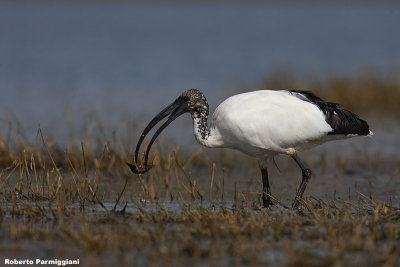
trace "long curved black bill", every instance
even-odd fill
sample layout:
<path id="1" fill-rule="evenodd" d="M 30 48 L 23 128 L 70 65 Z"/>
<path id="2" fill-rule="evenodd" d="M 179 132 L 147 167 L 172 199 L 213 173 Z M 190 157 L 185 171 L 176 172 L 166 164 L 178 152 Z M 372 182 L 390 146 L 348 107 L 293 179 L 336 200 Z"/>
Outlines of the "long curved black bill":
<path id="1" fill-rule="evenodd" d="M 175 102 L 171 104 L 165 108 L 151 120 L 151 121 L 146 127 L 140 137 L 135 150 L 135 159 L 136 165 L 138 162 L 138 156 L 141 145 L 147 135 L 154 126 L 160 121 L 172 113 L 177 107 L 176 100 Z"/>
<path id="2" fill-rule="evenodd" d="M 181 115 L 185 113 L 185 110 L 179 109 L 178 109 L 174 112 L 173 112 L 166 122 L 156 131 L 151 140 L 146 150 L 145 157 L 145 161 L 144 165 L 146 169 L 147 167 L 147 166 L 149 154 L 151 147 L 160 133 L 174 120 Z"/>
<path id="3" fill-rule="evenodd" d="M 135 161 L 138 166 L 138 157 L 141 145 L 147 135 L 154 126 L 160 121 L 169 115 L 170 115 L 168 119 L 156 132 L 152 138 L 147 148 L 145 155 L 145 159 L 144 170 L 140 170 L 135 166 L 128 163 L 128 165 L 134 173 L 143 173 L 147 171 L 147 167 L 149 152 L 152 145 L 158 136 L 166 126 L 167 126 L 175 119 L 179 116 L 186 112 L 182 105 L 182 104 L 178 99 L 171 104 L 165 108 L 151 120 L 151 121 L 146 127 L 141 135 L 136 147 L 135 152 Z"/>

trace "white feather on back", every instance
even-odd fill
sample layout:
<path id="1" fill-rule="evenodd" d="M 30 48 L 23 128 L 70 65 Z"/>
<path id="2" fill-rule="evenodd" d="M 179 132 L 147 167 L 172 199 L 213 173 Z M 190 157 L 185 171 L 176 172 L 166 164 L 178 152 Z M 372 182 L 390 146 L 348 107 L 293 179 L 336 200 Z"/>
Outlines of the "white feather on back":
<path id="1" fill-rule="evenodd" d="M 288 91 L 281 91 L 264 90 L 245 93 L 233 96 L 227 99 L 218 106 L 213 115 L 212 130 L 217 133 L 218 132 L 223 140 L 224 146 L 234 148 L 248 154 L 263 154 L 286 153 L 287 148 L 308 148 L 306 142 L 311 146 L 324 142 L 324 138 L 332 129 L 329 124 L 325 121 L 325 116 L 319 108 L 311 103 L 300 99 L 292 94 Z"/>

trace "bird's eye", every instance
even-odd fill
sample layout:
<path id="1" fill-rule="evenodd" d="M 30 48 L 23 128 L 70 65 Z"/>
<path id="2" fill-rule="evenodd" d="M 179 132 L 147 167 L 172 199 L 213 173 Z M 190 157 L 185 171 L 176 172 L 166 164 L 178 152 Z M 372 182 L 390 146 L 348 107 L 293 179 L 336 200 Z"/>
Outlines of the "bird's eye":
<path id="1" fill-rule="evenodd" d="M 185 102 L 188 102 L 190 98 L 188 96 L 184 96 L 183 99 Z"/>

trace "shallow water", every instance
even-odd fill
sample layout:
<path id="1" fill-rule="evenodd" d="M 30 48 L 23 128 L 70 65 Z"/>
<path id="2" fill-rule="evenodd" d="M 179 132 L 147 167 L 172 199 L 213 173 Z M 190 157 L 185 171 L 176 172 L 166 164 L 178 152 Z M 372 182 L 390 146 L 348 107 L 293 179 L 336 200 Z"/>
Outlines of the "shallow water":
<path id="1" fill-rule="evenodd" d="M 109 266 L 115 264 L 119 266 L 147 266 L 151 263 L 162 265 L 167 264 L 201 266 L 205 265 L 232 266 L 233 263 L 242 264 L 248 260 L 245 255 L 237 255 L 223 245 L 226 241 L 235 244 L 236 236 L 228 234 L 223 240 L 208 235 L 197 237 L 196 220 L 181 221 L 175 219 L 184 214 L 201 214 L 202 210 L 206 210 L 234 212 L 240 206 L 249 208 L 254 216 L 260 215 L 267 216 L 273 220 L 283 219 L 286 223 L 292 220 L 298 220 L 297 213 L 278 204 L 268 209 L 253 208 L 255 202 L 260 204 L 259 194 L 261 187 L 261 181 L 257 163 L 252 166 L 244 162 L 240 163 L 234 168 L 226 168 L 223 190 L 214 190 L 212 201 L 208 197 L 210 176 L 208 171 L 191 168 L 187 169 L 205 197 L 203 201 L 197 198 L 194 202 L 182 191 L 183 199 L 160 198 L 164 195 L 161 191 L 154 200 L 144 197 L 140 183 L 133 176 L 114 214 L 105 211 L 100 205 L 87 204 L 84 211 L 80 210 L 80 204 L 76 203 L 68 208 L 77 212 L 65 217 L 65 221 L 71 220 L 75 223 L 65 224 L 62 219 L 31 217 L 27 215 L 14 216 L 10 215 L 11 203 L 1 203 L 2 216 L 0 221 L 2 226 L 2 237 L 0 257 L 7 258 L 79 259 L 84 264 L 100 266 Z M 400 187 L 400 161 L 394 150 L 387 153 L 372 153 L 380 147 L 370 138 L 364 138 L 354 142 L 350 140 L 327 144 L 302 155 L 313 170 L 313 176 L 304 195 L 312 200 L 321 199 L 352 214 L 351 220 L 359 220 L 359 211 L 367 207 L 374 207 L 380 200 L 399 208 L 400 200 L 398 194 Z M 371 241 L 369 246 L 380 247 L 371 253 L 366 246 L 342 252 L 332 251 L 333 243 L 325 238 L 334 228 L 335 234 L 346 240 L 358 229 L 344 231 L 347 222 L 338 222 L 334 217 L 321 221 L 315 225 L 308 225 L 316 219 L 309 214 L 299 216 L 305 220 L 292 226 L 298 231 L 293 235 L 282 233 L 282 238 L 266 245 L 259 238 L 270 238 L 272 233 L 267 233 L 254 239 L 251 234 L 241 237 L 240 246 L 244 249 L 259 249 L 250 262 L 280 266 L 287 266 L 293 259 L 293 251 L 304 252 L 306 259 L 322 262 L 333 255 L 337 255 L 336 261 L 360 265 L 364 265 L 367 259 L 376 262 L 387 249 L 389 242 L 378 244 Z M 276 160 L 281 172 L 280 174 L 275 167 L 270 167 L 270 178 L 273 196 L 285 205 L 290 206 L 301 176 L 300 169 L 290 160 L 284 157 Z M 169 236 L 174 235 L 173 239 L 180 240 L 180 232 L 189 230 L 193 232 L 187 246 L 206 251 L 211 250 L 221 253 L 192 259 L 183 249 L 177 252 L 175 241 L 164 241 Z M 103 203 L 109 212 L 114 208 L 116 196 L 123 186 L 124 179 L 115 178 L 100 183 L 101 191 L 109 192 Z M 141 248 L 134 247 L 128 250 L 124 246 L 132 247 L 131 241 L 140 243 L 140 238 L 130 241 L 124 240 L 124 230 L 133 239 L 138 232 L 146 236 L 148 232 L 141 233 L 142 229 L 154 231 L 163 242 L 154 241 L 144 244 Z M 105 245 L 101 245 L 107 233 L 116 236 L 116 232 L 120 234 L 113 243 L 121 242 L 121 248 L 110 250 Z M 237 223 L 240 228 L 241 221 L 221 225 L 219 230 L 223 231 Z M 33 201 L 23 201 L 18 204 L 20 209 L 34 205 Z M 221 185 L 221 175 L 217 174 L 213 183 Z M 153 258 L 156 253 L 166 253 L 167 258 Z M 166 213 L 176 215 L 163 222 L 163 217 Z M 391 143 L 395 143 L 390 134 L 386 138 L 380 137 Z M 139 223 L 142 217 L 155 219 Z M 48 207 L 47 202 L 38 202 L 39 206 Z M 361 231 L 365 231 L 371 227 L 368 222 Z M 267 248 L 260 250 L 257 240 Z M 306 238 L 298 238 L 299 233 L 305 233 Z M 235 203 L 235 193 L 240 196 Z M 392 223 L 387 227 L 395 227 L 396 223 Z M 97 239 L 86 239 L 97 235 Z M 159 189 L 155 180 L 155 190 Z M 245 156 L 238 156 L 238 161 Z M 54 212 L 58 213 L 54 205 Z"/>

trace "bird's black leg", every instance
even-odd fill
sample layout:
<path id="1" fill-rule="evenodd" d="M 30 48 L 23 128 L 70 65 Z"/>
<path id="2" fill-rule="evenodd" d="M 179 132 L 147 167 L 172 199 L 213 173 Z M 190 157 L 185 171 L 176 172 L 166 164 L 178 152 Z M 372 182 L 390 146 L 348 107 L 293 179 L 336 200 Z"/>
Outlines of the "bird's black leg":
<path id="1" fill-rule="evenodd" d="M 311 171 L 300 159 L 295 153 L 292 157 L 301 169 L 302 171 L 302 180 L 300 185 L 296 193 L 296 196 L 292 206 L 293 209 L 297 209 L 300 203 L 300 199 L 301 199 L 308 183 L 311 177 L 312 172 Z"/>
<path id="2" fill-rule="evenodd" d="M 267 167 L 261 166 L 260 165 L 261 170 L 263 185 L 263 195 L 262 193 L 263 206 L 264 208 L 268 208 L 272 203 L 271 198 L 271 194 L 269 182 L 268 177 L 268 172 Z"/>

